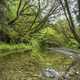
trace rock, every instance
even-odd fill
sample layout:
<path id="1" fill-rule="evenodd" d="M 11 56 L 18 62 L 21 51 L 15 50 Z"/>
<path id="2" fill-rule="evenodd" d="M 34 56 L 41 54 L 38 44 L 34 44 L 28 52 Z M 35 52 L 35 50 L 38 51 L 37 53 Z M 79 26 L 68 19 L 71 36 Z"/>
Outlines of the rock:
<path id="1" fill-rule="evenodd" d="M 48 78 L 55 78 L 53 79 L 58 80 L 60 76 L 60 75 L 55 69 L 51 68 L 45 68 L 47 69 L 43 69 L 42 72 L 42 76 Z"/>

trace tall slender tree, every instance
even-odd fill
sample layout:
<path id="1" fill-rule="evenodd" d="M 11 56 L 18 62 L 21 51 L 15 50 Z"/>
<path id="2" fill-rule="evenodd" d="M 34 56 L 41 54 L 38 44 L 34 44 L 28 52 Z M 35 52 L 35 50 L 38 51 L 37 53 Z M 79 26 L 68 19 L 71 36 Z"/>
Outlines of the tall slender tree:
<path id="1" fill-rule="evenodd" d="M 69 7 L 68 0 L 64 0 L 66 11 L 67 9 L 67 13 L 69 17 L 70 25 L 70 29 L 74 37 L 79 44 L 80 44 L 80 39 L 79 35 L 76 31 L 74 21 L 73 21 L 71 13 Z"/>
<path id="2" fill-rule="evenodd" d="M 78 12 L 77 19 L 80 24 L 80 0 L 77 0 L 78 8 Z"/>
<path id="3" fill-rule="evenodd" d="M 80 16 L 80 0 L 78 0 L 78 2 L 79 14 Z"/>

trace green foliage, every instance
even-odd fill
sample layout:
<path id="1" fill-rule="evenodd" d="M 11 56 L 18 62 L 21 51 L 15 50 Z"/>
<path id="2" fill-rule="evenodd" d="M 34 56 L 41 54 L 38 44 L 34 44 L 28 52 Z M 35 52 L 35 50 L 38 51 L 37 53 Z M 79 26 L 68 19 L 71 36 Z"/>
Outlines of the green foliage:
<path id="1" fill-rule="evenodd" d="M 65 19 L 63 20 L 58 20 L 55 24 L 51 24 L 47 23 L 43 25 L 41 27 L 43 26 L 43 28 L 41 28 L 39 32 L 37 30 L 40 26 L 42 23 L 39 25 L 38 25 L 43 18 L 41 20 L 40 16 L 41 18 L 41 13 L 39 13 L 37 9 L 38 9 L 38 8 L 34 6 L 30 6 L 30 4 L 25 0 L 21 2 L 21 7 L 20 5 L 19 11 L 18 9 L 19 5 L 19 0 L 8 0 L 7 3 L 7 4 L 9 7 L 7 12 L 7 16 L 9 20 L 10 21 L 14 20 L 17 17 L 16 21 L 13 24 L 9 25 L 5 25 L 3 29 L 3 26 L 1 26 L 2 28 L 0 30 L 1 30 L 6 34 L 7 34 L 10 39 L 10 43 L 31 43 L 32 38 L 35 38 L 33 39 L 38 40 L 38 42 L 40 45 L 43 44 L 49 44 L 45 42 L 48 41 L 50 44 L 49 45 L 53 45 L 54 48 L 56 44 L 57 46 L 58 47 L 69 47 L 74 48 L 76 47 L 77 49 L 78 44 L 75 40 L 70 30 L 68 23 Z M 24 5 L 26 1 L 26 5 L 24 7 Z M 79 28 L 77 31 L 79 32 Z M 17 10 L 18 12 L 17 14 Z M 48 45 L 46 45 L 44 45 L 46 46 Z M 32 32 L 34 33 L 31 33 Z"/>
<path id="2" fill-rule="evenodd" d="M 6 13 L 9 20 L 9 21 L 15 18 L 16 16 L 17 9 L 19 1 L 20 0 L 13 0 L 15 1 L 11 0 L 8 0 L 7 2 L 8 8 L 7 13 Z"/>

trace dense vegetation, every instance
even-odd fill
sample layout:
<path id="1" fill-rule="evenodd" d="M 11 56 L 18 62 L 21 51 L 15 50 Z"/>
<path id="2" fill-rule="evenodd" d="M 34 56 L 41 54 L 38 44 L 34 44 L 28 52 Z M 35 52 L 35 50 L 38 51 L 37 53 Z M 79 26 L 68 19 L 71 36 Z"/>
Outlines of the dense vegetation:
<path id="1" fill-rule="evenodd" d="M 78 0 L 0 0 L 0 75 L 1 80 L 44 80 L 46 79 L 51 80 L 47 78 L 44 79 L 40 74 L 40 71 L 44 68 L 50 67 L 60 72 L 64 72 L 59 79 L 60 80 L 65 80 L 64 78 L 66 74 L 68 74 L 71 70 L 71 75 L 67 76 L 70 78 L 66 80 L 80 80 L 80 68 L 79 70 L 80 65 L 79 61 L 80 59 L 79 55 L 80 55 L 80 13 L 80 1 Z M 76 69 L 75 70 L 75 71 L 72 70 Z M 21 72 L 21 73 L 19 72 L 20 70 Z M 10 67 L 10 71 L 9 69 Z M 8 72 L 9 70 L 9 74 Z M 11 74 L 10 72 L 11 70 Z M 28 74 L 29 72 L 29 76 Z"/>

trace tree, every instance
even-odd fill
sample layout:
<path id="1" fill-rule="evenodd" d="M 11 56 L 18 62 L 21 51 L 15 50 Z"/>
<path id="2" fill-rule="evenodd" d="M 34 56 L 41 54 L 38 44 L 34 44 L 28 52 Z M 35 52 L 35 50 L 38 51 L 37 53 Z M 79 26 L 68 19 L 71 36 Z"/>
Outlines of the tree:
<path id="1" fill-rule="evenodd" d="M 64 4 L 63 5 L 65 4 L 65 6 L 62 6 L 64 10 L 65 9 L 67 12 L 68 16 L 67 21 L 68 19 L 70 29 L 74 37 L 79 44 L 80 44 L 80 39 L 79 35 L 76 31 L 75 25 L 70 11 L 69 4 L 67 0 L 64 0 Z M 62 0 L 60 0 L 60 1 L 61 1 Z"/>
<path id="2" fill-rule="evenodd" d="M 80 16 L 80 0 L 77 0 L 78 4 L 79 14 Z"/>
<path id="3" fill-rule="evenodd" d="M 2 23 L 6 21 L 6 13 L 5 15 L 7 7 L 6 2 L 5 0 L 0 0 L 0 26 L 1 24 L 5 24 L 6 23 Z"/>
<path id="4" fill-rule="evenodd" d="M 78 12 L 77 19 L 80 24 L 80 0 L 77 0 L 78 8 Z"/>
<path id="5" fill-rule="evenodd" d="M 31 17 L 31 16 L 34 16 L 35 18 L 33 18 L 35 20 L 31 21 L 29 24 L 30 24 L 29 27 L 30 27 L 30 30 L 27 31 L 31 31 L 29 33 L 32 34 L 37 32 L 41 30 L 47 21 L 48 22 L 49 18 L 53 14 L 53 15 L 57 8 L 58 8 L 57 1 L 52 1 L 49 11 L 46 11 L 46 6 L 47 8 L 50 6 L 46 5 L 44 7 L 41 7 L 42 3 L 41 3 L 41 0 L 35 1 L 38 2 L 37 6 L 36 6 L 36 3 L 33 5 L 33 3 L 30 2 L 30 3 L 26 1 L 25 1 L 25 3 L 23 4 L 23 1 L 22 0 L 20 0 L 17 8 L 17 11 L 16 11 L 16 17 L 8 23 L 9 25 L 14 24 L 19 19 L 20 16 L 22 16 L 22 17 L 25 16 L 25 17 L 28 17 L 28 16 Z M 33 10 L 29 14 L 27 10 L 29 9 L 29 10 Z M 50 3 L 49 0 L 47 0 L 48 2 L 45 1 L 46 2 L 46 4 L 49 2 Z M 46 11 L 46 13 L 43 14 L 43 11 Z M 44 17 L 40 17 L 44 15 Z M 27 20 L 26 20 L 26 23 L 27 23 Z M 22 7 L 22 5 L 24 6 Z M 33 1 L 34 2 L 34 1 Z M 28 6 L 27 5 L 28 5 Z M 26 7 L 27 6 L 27 7 Z"/>

